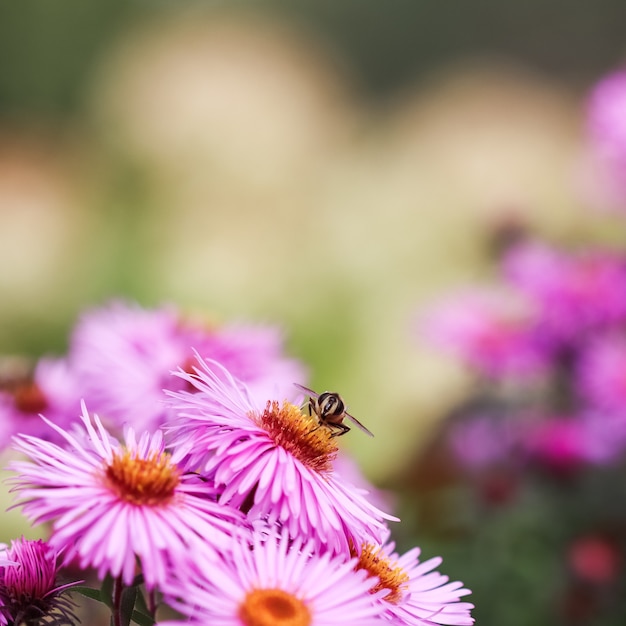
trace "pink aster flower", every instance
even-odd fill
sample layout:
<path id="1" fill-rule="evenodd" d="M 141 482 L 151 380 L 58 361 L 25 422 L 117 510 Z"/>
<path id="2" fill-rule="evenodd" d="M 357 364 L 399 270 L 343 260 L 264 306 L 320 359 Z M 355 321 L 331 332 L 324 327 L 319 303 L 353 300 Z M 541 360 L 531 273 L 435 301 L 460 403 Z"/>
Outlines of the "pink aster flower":
<path id="1" fill-rule="evenodd" d="M 138 429 L 152 429 L 162 424 L 168 417 L 162 389 L 180 389 L 184 383 L 170 374 L 177 368 L 189 369 L 193 363 L 193 347 L 204 356 L 217 360 L 264 396 L 269 388 L 286 395 L 294 380 L 304 381 L 304 369 L 299 363 L 284 356 L 282 339 L 277 329 L 269 327 L 226 326 L 218 328 L 204 327 L 185 320 L 175 308 L 167 307 L 151 310 L 122 302 L 114 302 L 109 306 L 86 313 L 74 329 L 71 342 L 70 358 L 83 394 L 90 407 L 109 423 L 119 425 L 128 423 Z"/>
<path id="2" fill-rule="evenodd" d="M 384 510 L 393 510 L 396 503 L 395 493 L 381 489 L 372 484 L 364 474 L 355 460 L 347 454 L 340 451 L 334 462 L 334 470 L 339 480 L 345 480 L 356 488 L 361 490 L 362 494 L 373 504 L 377 507 Z"/>
<path id="3" fill-rule="evenodd" d="M 624 321 L 626 317 L 626 289 L 616 289 L 616 285 L 626 284 L 626 262 L 622 256 L 605 250 L 591 250 L 575 253 L 562 252 L 539 243 L 525 243 L 513 247 L 504 258 L 504 271 L 507 278 L 540 308 L 540 317 L 538 323 L 543 333 L 557 342 L 579 338 L 581 333 Z"/>
<path id="4" fill-rule="evenodd" d="M 606 75 L 594 86 L 588 98 L 586 109 L 586 120 L 590 167 L 589 179 L 591 194 L 604 205 L 610 208 L 626 208 L 626 67 Z"/>
<path id="5" fill-rule="evenodd" d="M 575 374 L 576 378 L 576 388 L 586 402 L 601 409 L 626 414 L 626 337 L 620 333 L 610 333 L 596 336 L 582 347 Z"/>
<path id="6" fill-rule="evenodd" d="M 580 415 L 568 416 L 548 416 L 527 423 L 522 447 L 532 458 L 557 471 L 575 469 L 587 464 L 601 464 L 608 463 L 616 459 L 626 446 L 626 420 L 621 417 L 594 412 L 588 412 Z"/>
<path id="7" fill-rule="evenodd" d="M 273 400 L 261 405 L 249 394 L 245 386 L 216 362 L 206 362 L 198 357 L 199 366 L 193 375 L 180 370 L 178 376 L 194 388 L 194 392 L 185 391 L 171 392 L 173 406 L 180 417 L 166 428 L 174 445 L 176 461 L 186 455 L 186 468 L 205 473 L 225 488 L 219 498 L 221 502 L 246 511 L 251 519 L 266 518 L 270 524 L 280 523 L 292 537 L 314 538 L 317 549 L 327 549 L 333 552 L 346 552 L 350 541 L 360 542 L 367 537 L 377 538 L 384 527 L 382 520 L 395 518 L 379 510 L 366 499 L 362 492 L 337 477 L 333 470 L 333 462 L 337 453 L 336 440 L 328 428 L 320 427 L 315 416 L 290 403 Z"/>
<path id="8" fill-rule="evenodd" d="M 11 542 L 11 546 L 0 549 L 0 617 L 0 624 L 75 624 L 79 621 L 74 612 L 75 605 L 65 592 L 78 583 L 59 584 L 59 574 L 58 553 L 43 540 L 29 541 L 23 538 Z"/>
<path id="9" fill-rule="evenodd" d="M 456 294 L 432 309 L 424 318 L 420 330 L 428 339 L 459 357 L 486 376 L 499 377 L 512 375 L 527 377 L 536 375 L 544 369 L 547 357 L 546 352 L 533 334 L 536 314 L 530 303 L 514 292 L 490 290 L 467 290 Z"/>
<path id="10" fill-rule="evenodd" d="M 400 556 L 395 551 L 395 543 L 388 541 L 388 535 L 382 544 L 365 543 L 360 547 L 356 569 L 366 571 L 370 577 L 379 579 L 369 592 L 376 595 L 376 601 L 384 612 L 386 617 L 395 624 L 410 626 L 422 626 L 436 624 L 468 626 L 474 623 L 470 613 L 473 604 L 459 601 L 461 598 L 471 593 L 461 582 L 449 582 L 449 578 L 434 570 L 442 563 L 441 557 L 435 557 L 423 562 L 419 561 L 420 550 L 417 546 Z M 377 595 L 384 590 L 385 594 Z"/>
<path id="11" fill-rule="evenodd" d="M 271 537 L 264 541 L 255 536 L 252 546 L 236 545 L 230 558 L 219 564 L 202 563 L 196 576 L 181 580 L 169 589 L 169 601 L 172 606 L 191 619 L 192 624 L 213 624 L 221 626 L 276 626 L 282 624 L 292 626 L 371 626 L 380 625 L 382 610 L 370 593 L 372 582 L 364 572 L 355 571 L 355 559 L 349 561 L 327 553 L 320 556 L 313 552 L 311 543 L 291 542 L 285 533 L 277 538 Z M 161 626 L 181 626 L 184 622 L 162 622 Z"/>
<path id="12" fill-rule="evenodd" d="M 192 555 L 203 551 L 214 557 L 218 551 L 228 549 L 233 537 L 238 535 L 235 525 L 242 522 L 241 514 L 215 502 L 215 489 L 195 476 L 184 475 L 165 451 L 161 433 L 144 434 L 137 440 L 133 429 L 128 429 L 124 445 L 112 438 L 95 415 L 92 421 L 83 404 L 82 423 L 85 435 L 79 439 L 48 422 L 67 442 L 64 448 L 37 438 L 23 435 L 15 438 L 15 448 L 29 457 L 30 461 L 14 461 L 9 467 L 18 474 L 10 480 L 19 495 L 18 504 L 32 522 L 54 522 L 50 543 L 55 549 L 63 550 L 67 560 L 77 558 L 81 568 L 94 567 L 102 579 L 107 573 L 130 585 L 135 574 L 136 558 L 140 561 L 147 586 L 152 588 L 164 582 L 172 565 L 182 568 Z"/>
<path id="13" fill-rule="evenodd" d="M 66 426 L 77 417 L 80 411 L 80 404 L 75 381 L 65 360 L 46 358 L 39 361 L 32 372 L 23 371 L 0 391 L 0 422 L 2 426 L 0 438 L 0 449 L 10 445 L 12 435 L 20 433 L 40 436 L 58 442 L 60 439 L 55 431 L 46 428 L 39 417 L 41 413 L 46 413 L 50 420 L 62 426 Z"/>

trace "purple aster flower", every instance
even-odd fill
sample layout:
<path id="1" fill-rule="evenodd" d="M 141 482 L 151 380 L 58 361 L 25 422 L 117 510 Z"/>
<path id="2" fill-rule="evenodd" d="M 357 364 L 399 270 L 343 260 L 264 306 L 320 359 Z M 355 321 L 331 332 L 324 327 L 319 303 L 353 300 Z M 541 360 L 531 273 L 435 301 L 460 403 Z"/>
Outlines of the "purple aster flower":
<path id="1" fill-rule="evenodd" d="M 0 554 L 3 558 L 0 563 L 0 624 L 73 624 L 79 621 L 74 612 L 75 605 L 66 593 L 76 582 L 65 584 L 59 584 L 59 575 L 58 554 L 51 546 L 42 540 L 30 541 L 23 538 L 13 541 L 10 547 L 1 549 Z"/>
<path id="2" fill-rule="evenodd" d="M 505 462 L 509 462 L 513 454 L 519 447 L 521 432 L 521 425 L 518 420 L 510 419 L 502 415 L 479 414 L 464 417 L 464 419 L 450 425 L 448 435 L 448 444 L 456 460 L 464 469 L 479 470 Z"/>
<path id="3" fill-rule="evenodd" d="M 172 404 L 180 417 L 166 428 L 172 438 L 176 460 L 186 455 L 186 468 L 207 474 L 218 485 L 225 486 L 219 501 L 246 511 L 251 519 L 266 518 L 271 525 L 278 521 L 292 537 L 314 538 L 318 549 L 327 549 L 333 552 L 347 552 L 350 540 L 359 543 L 367 537 L 376 538 L 384 528 L 382 520 L 395 518 L 383 512 L 366 500 L 362 492 L 341 479 L 333 472 L 333 463 L 338 450 L 329 428 L 320 427 L 315 416 L 288 402 L 269 401 L 263 406 L 250 396 L 245 386 L 216 362 L 206 362 L 199 358 L 199 366 L 193 375 L 180 370 L 177 375 L 194 388 L 194 392 L 185 391 L 171 392 Z"/>
<path id="4" fill-rule="evenodd" d="M 94 567 L 101 579 L 107 574 L 122 578 L 125 584 L 130 584 L 135 574 L 136 558 L 140 561 L 147 586 L 152 588 L 163 583 L 173 565 L 182 568 L 194 553 L 207 552 L 211 558 L 220 550 L 228 549 L 233 537 L 239 534 L 235 525 L 243 523 L 241 514 L 215 502 L 216 489 L 196 476 L 183 474 L 165 451 L 161 432 L 145 433 L 137 440 L 133 429 L 128 429 L 124 445 L 112 438 L 96 416 L 91 420 L 83 404 L 82 422 L 85 433 L 80 439 L 48 422 L 67 442 L 64 448 L 31 436 L 17 436 L 14 448 L 28 456 L 31 461 L 14 461 L 9 467 L 18 474 L 11 480 L 25 514 L 32 522 L 54 522 L 50 542 L 56 549 L 63 550 L 67 560 L 77 558 L 81 568 Z"/>
<path id="5" fill-rule="evenodd" d="M 591 167 L 592 194 L 608 207 L 626 208 L 626 67 L 607 75 L 594 86 L 588 98 L 586 110 L 586 121 Z"/>
<path id="6" fill-rule="evenodd" d="M 381 544 L 365 543 L 359 548 L 356 569 L 366 571 L 369 576 L 377 578 L 378 582 L 371 588 L 370 593 L 376 594 L 376 601 L 384 611 L 387 618 L 395 624 L 410 626 L 421 626 L 436 624 L 467 626 L 475 623 L 469 611 L 474 608 L 472 604 L 459 601 L 462 597 L 471 593 L 461 582 L 450 582 L 448 577 L 434 571 L 442 562 L 441 557 L 435 557 L 423 562 L 419 561 L 420 550 L 417 546 L 400 556 L 395 551 L 395 543 L 387 540 Z M 382 590 L 387 592 L 383 595 L 378 595 Z"/>
<path id="7" fill-rule="evenodd" d="M 381 608 L 370 593 L 372 582 L 364 572 L 355 571 L 355 559 L 349 561 L 327 553 L 320 556 L 313 552 L 311 543 L 302 545 L 301 541 L 292 542 L 284 535 L 263 541 L 255 537 L 252 546 L 240 545 L 234 548 L 232 556 L 220 564 L 203 563 L 199 565 L 199 573 L 192 578 L 184 579 L 168 590 L 169 601 L 172 606 L 191 619 L 191 624 L 225 626 L 344 626 L 373 626 L 383 624 Z M 183 622 L 163 622 L 161 626 L 182 626 Z"/>
<path id="8" fill-rule="evenodd" d="M 626 289 L 616 289 L 616 285 L 626 284 L 626 263 L 622 256 L 605 250 L 589 250 L 577 253 L 565 253 L 539 243 L 524 243 L 511 248 L 504 260 L 504 271 L 507 278 L 518 288 L 535 302 L 540 309 L 539 328 L 549 342 L 571 341 L 582 333 L 626 320 Z"/>
<path id="9" fill-rule="evenodd" d="M 582 346 L 575 373 L 576 379 L 576 388 L 587 403 L 598 408 L 626 415 L 626 337 L 620 333 L 609 333 L 596 335 Z"/>
<path id="10" fill-rule="evenodd" d="M 129 423 L 139 430 L 156 428 L 167 419 L 167 410 L 162 393 L 163 389 L 179 389 L 185 384 L 170 373 L 177 368 L 190 369 L 194 362 L 193 347 L 203 356 L 218 360 L 265 398 L 268 389 L 275 390 L 282 395 L 293 394 L 291 382 L 304 380 L 304 369 L 299 363 L 284 356 L 282 339 L 277 329 L 269 327 L 230 326 L 211 328 L 187 321 L 172 307 L 149 310 L 122 302 L 114 302 L 109 306 L 86 313 L 74 329 L 71 342 L 70 358 L 84 397 L 91 408 L 110 424 L 120 425 Z"/>
<path id="11" fill-rule="evenodd" d="M 536 316 L 534 308 L 517 293 L 492 290 L 468 290 L 456 294 L 432 309 L 422 323 L 421 331 L 429 340 L 459 356 L 468 364 L 487 376 L 494 377 L 513 376 L 532 377 L 545 370 L 547 354 L 533 334 Z"/>
<path id="12" fill-rule="evenodd" d="M 48 358 L 39 360 L 32 372 L 24 371 L 3 386 L 0 396 L 0 421 L 2 425 L 2 434 L 0 438 L 0 449 L 10 445 L 12 435 L 20 433 L 36 435 L 58 442 L 60 438 L 55 431 L 46 428 L 39 417 L 41 413 L 45 413 L 51 421 L 64 427 L 77 418 L 80 411 L 80 404 L 75 381 L 65 360 Z"/>

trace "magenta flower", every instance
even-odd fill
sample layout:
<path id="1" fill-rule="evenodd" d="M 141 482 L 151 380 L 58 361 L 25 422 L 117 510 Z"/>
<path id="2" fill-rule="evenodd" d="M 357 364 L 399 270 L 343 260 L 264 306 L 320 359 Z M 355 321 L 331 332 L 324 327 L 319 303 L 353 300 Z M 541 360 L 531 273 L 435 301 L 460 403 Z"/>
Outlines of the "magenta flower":
<path id="1" fill-rule="evenodd" d="M 19 495 L 18 504 L 32 522 L 54 522 L 50 543 L 56 550 L 63 550 L 67 560 L 77 558 L 81 567 L 94 567 L 102 579 L 107 573 L 130 585 L 135 574 L 136 558 L 140 561 L 147 586 L 151 588 L 163 584 L 171 567 L 183 568 L 197 553 L 205 552 L 213 559 L 218 551 L 229 549 L 233 536 L 241 535 L 235 525 L 243 523 L 241 514 L 215 502 L 216 490 L 193 475 L 184 475 L 164 449 L 161 433 L 144 434 L 138 439 L 130 428 L 123 445 L 108 434 L 96 415 L 91 419 L 83 406 L 82 423 L 85 433 L 80 439 L 48 422 L 67 442 L 64 448 L 31 436 L 17 436 L 14 448 L 28 456 L 31 461 L 14 461 L 9 467 L 18 474 L 10 480 Z"/>
<path id="2" fill-rule="evenodd" d="M 524 294 L 535 302 L 541 313 L 537 322 L 540 331 L 546 336 L 546 342 L 558 342 L 579 339 L 581 333 L 624 321 L 626 317 L 626 290 L 616 289 L 616 285 L 626 284 L 626 264 L 622 256 L 603 250 L 590 250 L 574 254 L 559 251 L 538 243 L 518 244 L 509 251 L 504 260 L 504 271 L 507 278 Z"/>
<path id="3" fill-rule="evenodd" d="M 593 165 L 592 178 L 594 195 L 609 207 L 626 208 L 626 67 L 607 75 L 594 86 L 587 101 L 586 122 L 591 164 Z"/>
<path id="4" fill-rule="evenodd" d="M 51 421 L 63 427 L 75 420 L 80 412 L 80 399 L 77 393 L 76 382 L 72 376 L 66 361 L 59 359 L 41 359 L 36 365 L 32 373 L 25 372 L 11 381 L 0 393 L 0 421 L 2 425 L 2 435 L 0 435 L 0 450 L 10 444 L 12 436 L 19 433 L 37 435 L 56 442 L 62 440 L 55 431 L 46 428 L 40 418 L 40 413 L 45 413 Z"/>
<path id="5" fill-rule="evenodd" d="M 169 603 L 177 610 L 191 618 L 191 624 L 229 626 L 344 626 L 373 626 L 383 624 L 381 607 L 375 603 L 377 595 L 371 596 L 372 581 L 363 572 L 355 571 L 355 559 L 348 561 L 327 553 L 321 556 L 312 552 L 312 543 L 292 542 L 284 534 L 278 538 L 270 538 L 264 541 L 256 537 L 251 546 L 242 544 L 235 547 L 230 558 L 219 564 L 200 563 L 198 575 L 188 579 L 183 579 L 168 589 Z M 161 622 L 161 626 L 182 626 L 183 622 Z"/>
<path id="6" fill-rule="evenodd" d="M 527 423 L 522 444 L 524 450 L 533 459 L 556 471 L 575 469 L 587 464 L 602 464 L 614 461 L 626 446 L 626 420 L 621 416 L 608 415 L 596 412 L 587 412 L 580 415 L 568 416 L 546 416 Z"/>
<path id="7" fill-rule="evenodd" d="M 545 369 L 547 355 L 533 334 L 536 316 L 535 308 L 519 294 L 505 291 L 468 290 L 456 294 L 432 309 L 422 322 L 420 331 L 429 340 L 463 359 L 467 364 L 486 376 L 495 377 L 512 376 L 533 377 Z"/>
<path id="8" fill-rule="evenodd" d="M 620 333 L 609 333 L 596 336 L 582 347 L 575 374 L 576 388 L 586 402 L 593 406 L 603 410 L 626 415 L 626 337 Z"/>
<path id="9" fill-rule="evenodd" d="M 79 621 L 74 612 L 75 604 L 65 593 L 78 583 L 59 584 L 58 553 L 49 545 L 41 540 L 29 541 L 23 538 L 11 542 L 11 547 L 0 550 L 2 557 L 0 565 L 0 624 L 75 624 Z"/>
<path id="10" fill-rule="evenodd" d="M 163 389 L 180 389 L 184 383 L 170 374 L 178 368 L 190 369 L 194 362 L 193 347 L 204 356 L 217 360 L 265 397 L 269 388 L 287 396 L 294 380 L 304 382 L 304 369 L 299 363 L 284 356 L 281 335 L 275 328 L 235 326 L 211 328 L 188 322 L 172 307 L 149 310 L 121 302 L 115 302 L 107 307 L 89 312 L 81 318 L 72 335 L 70 357 L 83 395 L 90 407 L 108 423 L 119 426 L 128 423 L 139 430 L 156 428 L 167 419 L 167 408 L 164 402 Z"/>
<path id="11" fill-rule="evenodd" d="M 268 401 L 265 405 L 259 405 L 249 394 L 244 384 L 234 378 L 216 362 L 206 362 L 199 358 L 199 366 L 193 375 L 180 370 L 178 376 L 194 388 L 193 392 L 185 391 L 171 392 L 173 407 L 180 417 L 167 428 L 175 450 L 175 461 L 186 455 L 186 468 L 204 473 L 224 488 L 219 501 L 246 511 L 251 519 L 264 518 L 270 525 L 279 522 L 292 537 L 314 538 L 317 548 L 346 553 L 351 540 L 359 543 L 367 537 L 376 538 L 384 528 L 382 520 L 395 518 L 381 511 L 366 500 L 362 492 L 337 477 L 333 470 L 333 462 L 337 453 L 336 438 L 331 437 L 329 429 L 320 426 L 315 418 L 289 402 Z"/>
<path id="12" fill-rule="evenodd" d="M 381 544 L 364 543 L 360 548 L 356 569 L 366 571 L 370 577 L 379 579 L 369 592 L 376 595 L 376 600 L 388 619 L 395 624 L 410 626 L 421 626 L 433 624 L 468 626 L 474 623 L 470 613 L 473 604 L 459 601 L 462 597 L 471 593 L 461 582 L 450 582 L 448 577 L 434 571 L 443 561 L 438 556 L 421 563 L 419 562 L 420 549 L 416 547 L 400 556 L 395 551 L 395 543 L 386 541 Z M 386 593 L 378 595 L 382 590 Z"/>

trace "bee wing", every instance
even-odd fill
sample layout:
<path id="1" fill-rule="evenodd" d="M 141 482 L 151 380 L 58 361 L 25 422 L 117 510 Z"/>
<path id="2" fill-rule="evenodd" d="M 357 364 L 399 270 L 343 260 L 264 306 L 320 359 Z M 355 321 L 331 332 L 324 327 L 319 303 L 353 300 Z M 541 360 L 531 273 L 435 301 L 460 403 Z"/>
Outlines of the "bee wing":
<path id="1" fill-rule="evenodd" d="M 319 394 L 310 389 L 305 386 L 301 385 L 297 383 L 293 383 L 298 389 L 311 397 L 315 398 L 319 398 Z"/>
<path id="2" fill-rule="evenodd" d="M 374 437 L 374 434 L 368 429 L 358 420 L 353 416 L 347 412 L 343 415 L 349 419 L 360 429 L 366 434 L 370 436 L 370 437 Z"/>

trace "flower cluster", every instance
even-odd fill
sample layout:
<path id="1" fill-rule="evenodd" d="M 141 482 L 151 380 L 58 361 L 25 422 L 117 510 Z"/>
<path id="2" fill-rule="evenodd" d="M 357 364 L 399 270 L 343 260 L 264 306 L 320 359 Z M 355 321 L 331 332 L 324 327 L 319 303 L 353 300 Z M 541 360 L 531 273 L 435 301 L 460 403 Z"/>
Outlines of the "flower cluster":
<path id="1" fill-rule="evenodd" d="M 626 359 L 626 251 L 598 243 L 566 250 L 533 237 L 520 221 L 505 221 L 494 235 L 497 282 L 464 289 L 435 304 L 419 323 L 421 338 L 453 354 L 473 378 L 468 394 L 441 419 L 430 443 L 421 449 L 397 478 L 406 499 L 417 502 L 415 526 L 427 540 L 446 541 L 454 563 L 466 577 L 470 576 L 475 594 L 489 594 L 490 604 L 478 606 L 476 621 L 486 624 L 519 623 L 515 600 L 523 595 L 526 606 L 520 622 L 616 626 L 624 622 L 626 604 L 622 593 L 626 580 Z M 587 99 L 586 145 L 589 168 L 578 181 L 595 186 L 590 197 L 598 206 L 626 208 L 626 73 L 623 68 L 600 81 Z M 488 556 L 488 563 L 475 561 L 478 554 Z"/>
<path id="2" fill-rule="evenodd" d="M 398 519 L 381 509 L 370 498 L 362 476 L 354 486 L 337 464 L 338 438 L 326 427 L 295 383 L 303 382 L 304 367 L 284 356 L 276 332 L 246 328 L 203 329 L 182 319 L 170 309 L 150 311 L 118 303 L 83 316 L 74 330 L 66 358 L 39 362 L 28 379 L 6 391 L 7 415 L 24 409 L 20 384 L 32 394 L 31 413 L 39 413 L 40 430 L 15 428 L 13 448 L 22 455 L 10 465 L 16 502 L 31 522 L 49 524 L 48 547 L 70 566 L 101 582 L 102 589 L 80 592 L 105 602 L 122 622 L 133 613 L 146 623 L 155 623 L 159 599 L 196 624 L 216 623 L 246 626 L 391 623 L 411 625 L 441 624 L 472 625 L 471 604 L 460 600 L 470 591 L 436 571 L 440 558 L 420 562 L 418 548 L 399 556 L 389 538 L 389 523 Z M 60 589 L 51 579 L 36 597 L 57 599 Z"/>
<path id="3" fill-rule="evenodd" d="M 493 290 L 466 291 L 434 309 L 424 327 L 430 339 L 453 351 L 494 388 L 517 389 L 517 397 L 504 413 L 513 414 L 514 424 L 502 424 L 501 410 L 482 410 L 452 429 L 452 442 L 460 460 L 474 463 L 478 457 L 490 458 L 491 439 L 497 440 L 497 448 L 506 456 L 513 449 L 525 456 L 557 467 L 612 461 L 626 448 L 626 379 L 622 365 L 626 365 L 626 292 L 617 286 L 626 284 L 626 256 L 619 252 L 601 249 L 567 252 L 530 240 L 520 240 L 505 251 L 500 263 L 503 286 Z M 467 451 L 459 441 L 465 438 Z M 481 441 L 485 447 L 484 453 L 480 451 Z"/>

